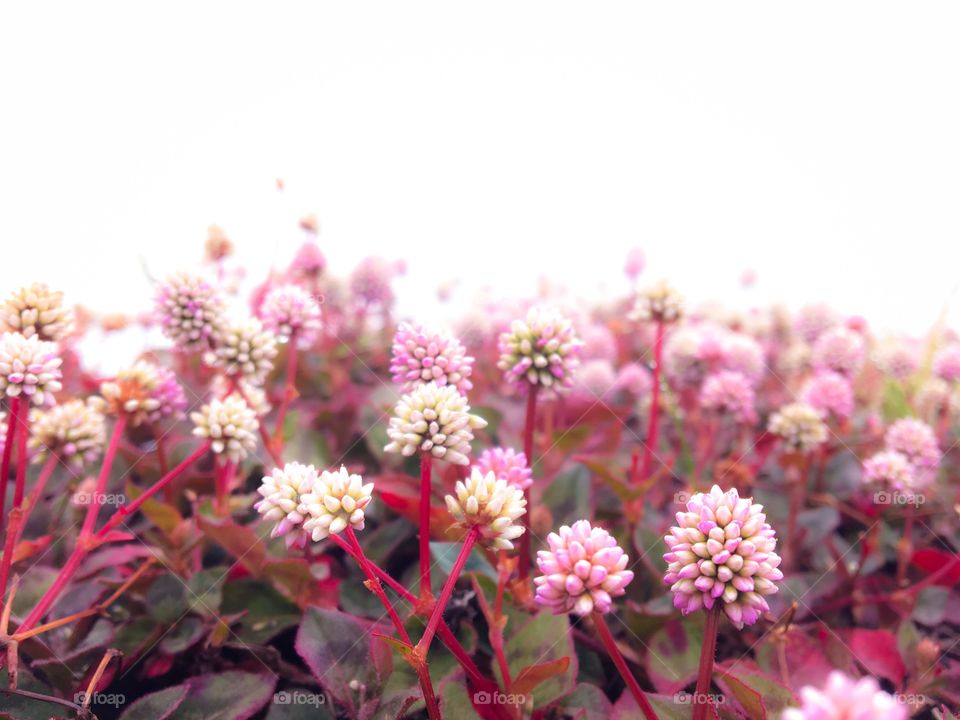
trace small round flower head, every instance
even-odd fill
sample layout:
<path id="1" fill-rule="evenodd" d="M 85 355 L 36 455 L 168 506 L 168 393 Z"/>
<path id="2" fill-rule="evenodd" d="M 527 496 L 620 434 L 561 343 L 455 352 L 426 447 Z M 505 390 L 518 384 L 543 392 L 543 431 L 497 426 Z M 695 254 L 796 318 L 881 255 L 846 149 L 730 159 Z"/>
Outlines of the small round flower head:
<path id="1" fill-rule="evenodd" d="M 306 240 L 298 250 L 289 268 L 289 274 L 293 279 L 312 280 L 322 275 L 326 267 L 326 259 L 319 247 L 313 240 Z"/>
<path id="2" fill-rule="evenodd" d="M 342 465 L 339 471 L 324 471 L 313 481 L 311 489 L 302 495 L 298 512 L 305 517 L 303 528 L 315 542 L 341 532 L 349 525 L 358 531 L 364 528 L 364 510 L 372 500 L 373 483 L 364 484 L 360 475 L 349 473 Z"/>
<path id="3" fill-rule="evenodd" d="M 862 365 L 865 354 L 865 348 L 862 336 L 858 333 L 845 327 L 837 327 L 822 334 L 817 340 L 813 347 L 811 361 L 814 368 L 820 370 L 825 369 L 830 370 L 849 376 L 854 375 Z"/>
<path id="4" fill-rule="evenodd" d="M 186 399 L 182 388 L 177 381 L 175 374 L 169 369 L 141 359 L 133 365 L 120 371 L 114 379 L 101 384 L 100 391 L 106 405 L 106 413 L 114 415 L 126 415 L 129 422 L 135 426 L 145 423 L 155 423 L 174 414 L 183 412 L 186 407 Z"/>
<path id="5" fill-rule="evenodd" d="M 624 272 L 629 279 L 634 280 L 641 274 L 645 266 L 645 255 L 642 249 L 638 247 L 634 247 L 628 252 L 625 263 Z"/>
<path id="6" fill-rule="evenodd" d="M 709 375 L 704 381 L 699 398 L 700 406 L 705 410 L 725 415 L 732 415 L 738 423 L 749 424 L 755 423 L 757 418 L 754 406 L 754 391 L 750 382 L 745 375 L 739 372 L 727 370 L 722 370 Z"/>
<path id="7" fill-rule="evenodd" d="M 641 292 L 637 297 L 633 308 L 629 315 L 630 320 L 671 323 L 679 320 L 683 313 L 683 299 L 675 289 L 665 280 L 662 280 Z"/>
<path id="8" fill-rule="evenodd" d="M 498 479 L 502 479 L 521 489 L 529 488 L 532 484 L 532 473 L 524 453 L 515 451 L 511 448 L 494 447 L 484 450 L 474 465 L 484 475 L 492 472 Z"/>
<path id="9" fill-rule="evenodd" d="M 59 341 L 66 337 L 73 330 L 74 318 L 72 310 L 63 304 L 63 293 L 51 291 L 44 283 L 35 283 L 29 286 L 21 288 L 11 293 L 0 309 L 0 320 L 8 330 L 19 333 L 26 337 L 36 336 L 43 341 Z"/>
<path id="10" fill-rule="evenodd" d="M 916 479 L 913 466 L 904 454 L 894 451 L 886 450 L 875 454 L 863 462 L 863 482 L 869 484 L 877 484 L 903 491 L 908 491 L 915 487 Z"/>
<path id="11" fill-rule="evenodd" d="M 228 326 L 223 331 L 213 351 L 207 354 L 206 361 L 212 366 L 221 368 L 228 376 L 241 377 L 256 385 L 262 384 L 273 367 L 273 358 L 277 356 L 276 337 L 272 332 L 264 328 L 260 320 L 256 318 L 249 318 L 244 322 Z"/>
<path id="12" fill-rule="evenodd" d="M 837 325 L 839 321 L 831 306 L 821 303 L 806 305 L 799 310 L 794 321 L 794 328 L 798 335 L 807 343 L 814 343 L 823 333 Z"/>
<path id="13" fill-rule="evenodd" d="M 887 430 L 885 434 L 885 444 L 886 448 L 903 454 L 918 471 L 918 474 L 932 473 L 939 464 L 941 455 L 934 432 L 930 426 L 923 422 L 914 418 L 903 418 L 893 423 Z"/>
<path id="14" fill-rule="evenodd" d="M 529 310 L 524 320 L 514 320 L 509 331 L 500 334 L 498 345 L 500 356 L 498 367 L 504 372 L 505 380 L 521 391 L 526 391 L 532 386 L 549 392 L 571 387 L 574 372 L 578 366 L 582 345 L 570 321 L 554 309 L 536 306 Z"/>
<path id="15" fill-rule="evenodd" d="M 948 382 L 952 382 L 960 380 L 960 343 L 953 343 L 943 348 L 937 352 L 933 359 L 933 371 L 936 376 Z"/>
<path id="16" fill-rule="evenodd" d="M 644 397 L 649 394 L 652 388 L 652 377 L 650 371 L 645 367 L 637 363 L 629 363 L 620 368 L 616 377 L 616 388 L 622 390 L 635 398 L 639 398 Z"/>
<path id="17" fill-rule="evenodd" d="M 949 406 L 952 394 L 950 383 L 938 377 L 930 377 L 917 388 L 914 398 L 914 405 L 921 417 L 936 420 Z"/>
<path id="18" fill-rule="evenodd" d="M 266 520 L 276 522 L 270 536 L 274 538 L 284 536 L 288 547 L 296 543 L 302 533 L 294 530 L 302 530 L 300 527 L 306 516 L 300 511 L 303 495 L 311 492 L 317 479 L 317 473 L 314 467 L 295 462 L 286 464 L 282 469 L 276 467 L 271 474 L 263 477 L 258 492 L 263 498 L 253 506 Z"/>
<path id="19" fill-rule="evenodd" d="M 755 383 L 761 379 L 766 369 L 763 349 L 757 341 L 750 337 L 741 333 L 732 332 L 723 337 L 723 351 L 722 364 L 725 369 L 742 373 L 751 383 Z"/>
<path id="20" fill-rule="evenodd" d="M 164 332 L 180 349 L 187 350 L 204 349 L 212 345 L 218 338 L 224 323 L 225 303 L 216 288 L 201 277 L 185 273 L 177 273 L 158 285 L 154 301 L 156 314 Z"/>
<path id="21" fill-rule="evenodd" d="M 456 525 L 466 529 L 479 528 L 479 542 L 494 549 L 513 549 L 513 540 L 523 535 L 524 527 L 516 521 L 526 512 L 526 501 L 522 490 L 504 479 L 500 479 L 492 472 L 483 473 L 475 466 L 467 480 L 456 482 L 455 495 L 447 495 L 445 499 L 448 510 L 456 521 Z"/>
<path id="22" fill-rule="evenodd" d="M 434 457 L 459 465 L 469 465 L 470 442 L 473 438 L 473 430 L 485 427 L 487 421 L 470 413 L 466 398 L 451 385 L 439 387 L 433 381 L 415 388 L 397 403 L 387 431 L 390 443 L 385 446 L 385 451 L 410 456 L 418 452 L 430 453 Z"/>
<path id="23" fill-rule="evenodd" d="M 239 463 L 251 452 L 256 449 L 256 434 L 259 427 L 256 415 L 243 398 L 237 394 L 232 394 L 223 399 L 214 399 L 202 407 L 200 411 L 191 413 L 191 420 L 196 424 L 192 434 L 212 441 L 211 449 L 218 455 L 224 455 L 228 462 Z"/>
<path id="24" fill-rule="evenodd" d="M 401 323 L 394 337 L 390 369 L 395 383 L 402 384 L 402 392 L 408 392 L 418 385 L 433 381 L 439 386 L 452 385 L 463 395 L 473 387 L 470 377 L 474 358 L 467 355 L 464 346 L 454 337 L 431 331 L 420 325 Z"/>
<path id="25" fill-rule="evenodd" d="M 393 300 L 393 292 L 391 288 L 391 283 L 394 271 L 390 264 L 382 258 L 375 256 L 364 258 L 356 267 L 350 277 L 350 291 L 366 305 L 389 305 Z"/>
<path id="26" fill-rule="evenodd" d="M 309 348 L 319 336 L 321 310 L 319 305 L 312 295 L 296 285 L 289 284 L 274 288 L 266 295 L 260 310 L 260 315 L 265 328 L 275 334 L 281 343 L 286 343 L 295 334 L 297 346 L 302 349 Z"/>
<path id="27" fill-rule="evenodd" d="M 65 462 L 77 467 L 95 462 L 102 450 L 105 440 L 105 420 L 95 402 L 73 399 L 44 411 L 35 410 L 31 412 L 29 447 L 36 452 L 33 462 L 40 462 L 46 459 L 48 453 L 55 453 Z"/>
<path id="28" fill-rule="evenodd" d="M 909 377 L 919 368 L 918 355 L 903 344 L 897 343 L 888 346 L 880 351 L 877 356 L 877 364 L 882 371 L 894 379 L 903 380 Z"/>
<path id="29" fill-rule="evenodd" d="M 771 417 L 768 426 L 769 432 L 779 436 L 790 451 L 799 452 L 810 452 L 827 440 L 828 430 L 818 410 L 804 402 L 794 402 L 783 407 Z"/>
<path id="30" fill-rule="evenodd" d="M 571 396 L 589 403 L 593 403 L 606 397 L 616 388 L 616 374 L 610 362 L 602 359 L 584 361 L 579 368 L 571 389 Z"/>
<path id="31" fill-rule="evenodd" d="M 629 558 L 611 535 L 604 528 L 594 527 L 586 520 L 579 520 L 571 526 L 562 526 L 557 533 L 550 533 L 547 539 L 549 550 L 538 551 L 537 564 L 541 575 L 534 579 L 537 604 L 551 609 L 554 614 L 573 613 L 582 617 L 595 612 L 605 613 L 611 610 L 613 598 L 624 595 L 626 586 L 633 580 L 634 573 L 627 569 Z"/>
<path id="32" fill-rule="evenodd" d="M 616 336 L 606 325 L 598 323 L 588 323 L 580 328 L 580 337 L 582 345 L 581 356 L 582 361 L 593 360 L 604 360 L 610 363 L 616 363 L 618 356 L 618 349 Z"/>
<path id="33" fill-rule="evenodd" d="M 825 416 L 832 415 L 841 419 L 848 418 L 852 414 L 854 405 L 853 391 L 849 380 L 844 375 L 828 370 L 822 370 L 816 374 L 805 383 L 800 393 L 801 400 L 818 410 Z"/>
<path id="34" fill-rule="evenodd" d="M 896 697 L 882 691 L 877 681 L 870 676 L 855 680 L 834 669 L 829 675 L 823 690 L 806 685 L 799 690 L 801 704 L 800 708 L 789 708 L 784 710 L 780 720 L 906 720 L 909 716 L 908 707 L 898 701 Z"/>
<path id="35" fill-rule="evenodd" d="M 776 593 L 778 589 L 776 583 L 784 577 L 778 567 L 781 561 L 775 551 L 776 541 L 775 532 L 766 521 L 762 505 L 753 503 L 752 498 L 740 498 L 736 488 L 725 492 L 715 485 L 709 493 L 695 493 L 688 502 L 687 510 L 676 514 L 677 524 L 664 539 L 669 550 L 663 557 L 668 566 L 664 579 L 674 593 L 674 605 L 685 614 L 704 608 L 711 609 L 719 598 L 723 603 L 723 611 L 737 628 L 754 624 L 762 613 L 770 611 L 764 596 Z"/>
<path id="36" fill-rule="evenodd" d="M 0 390 L 10 397 L 23 396 L 35 405 L 48 406 L 55 404 L 54 394 L 62 388 L 60 367 L 62 363 L 54 343 L 40 340 L 37 335 L 26 337 L 19 333 L 5 332 L 0 338 Z"/>

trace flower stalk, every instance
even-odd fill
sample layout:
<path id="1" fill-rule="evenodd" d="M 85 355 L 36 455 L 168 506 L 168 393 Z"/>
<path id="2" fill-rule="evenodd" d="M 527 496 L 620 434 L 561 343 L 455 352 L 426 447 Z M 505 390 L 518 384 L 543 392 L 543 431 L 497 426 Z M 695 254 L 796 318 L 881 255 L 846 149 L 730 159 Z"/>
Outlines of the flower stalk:
<path id="1" fill-rule="evenodd" d="M 6 514 L 5 502 L 12 452 L 18 426 L 19 410 L 20 406 L 26 404 L 19 395 L 9 400 L 9 420 L 7 424 L 5 440 L 0 467 L 0 532 L 3 532 Z"/>
<path id="2" fill-rule="evenodd" d="M 420 587 L 420 602 L 428 601 L 432 597 L 430 542 L 430 502 L 432 486 L 432 456 L 427 452 L 420 452 L 420 492 L 419 515 L 420 530 L 419 537 Z"/>
<path id="3" fill-rule="evenodd" d="M 646 720 L 658 720 L 658 716 L 630 670 L 610 631 L 601 612 L 595 610 L 593 617 L 597 632 L 605 649 L 641 710 Z"/>
<path id="4" fill-rule="evenodd" d="M 721 605 L 716 605 L 706 613 L 706 624 L 699 665 L 696 689 L 693 701 L 693 720 L 707 720 L 710 703 L 709 695 L 712 678 L 720 616 L 723 611 Z"/>
<path id="5" fill-rule="evenodd" d="M 532 471 L 534 461 L 533 458 L 534 432 L 536 421 L 537 400 L 539 386 L 531 385 L 528 390 L 523 438 L 524 453 L 529 467 Z M 522 518 L 524 533 L 519 539 L 519 555 L 520 561 L 518 567 L 520 582 L 525 583 L 529 580 L 531 561 L 531 549 L 530 516 L 527 512 Z M 528 485 L 523 491 L 527 507 L 530 507 L 530 490 Z"/>
<path id="6" fill-rule="evenodd" d="M 473 547 L 480 535 L 480 526 L 472 526 L 465 537 L 458 556 L 441 592 L 440 596 L 433 610 L 423 635 L 417 645 L 416 650 L 425 658 L 446 606 L 452 594 L 453 590 Z"/>
<path id="7" fill-rule="evenodd" d="M 661 318 L 657 320 L 654 347 L 654 362 L 652 382 L 650 411 L 645 445 L 640 477 L 644 482 L 650 475 L 654 450 L 657 441 L 659 428 L 659 401 L 665 328 L 665 321 Z"/>

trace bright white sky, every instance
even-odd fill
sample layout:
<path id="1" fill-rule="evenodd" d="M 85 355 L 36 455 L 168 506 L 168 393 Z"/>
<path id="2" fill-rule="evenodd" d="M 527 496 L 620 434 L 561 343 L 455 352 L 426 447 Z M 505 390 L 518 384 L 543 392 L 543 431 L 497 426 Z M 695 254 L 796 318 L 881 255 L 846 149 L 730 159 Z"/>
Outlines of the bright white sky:
<path id="1" fill-rule="evenodd" d="M 289 258 L 302 237 L 295 223 L 307 211 L 319 214 L 322 244 L 334 269 L 345 272 L 364 254 L 406 259 L 409 271 L 400 288 L 406 313 L 428 317 L 436 284 L 452 277 L 515 295 L 531 294 L 541 274 L 582 294 L 625 287 L 622 259 L 634 244 L 647 251 L 647 279 L 668 276 L 689 298 L 744 302 L 737 278 L 747 267 L 757 269 L 756 300 L 827 300 L 844 311 L 865 314 L 877 328 L 923 331 L 949 303 L 952 324 L 960 326 L 960 91 L 960 6 L 954 3 L 571 3 L 553 2 L 416 3 L 157 3 L 5 3 L 0 19 L 0 290 L 38 278 L 101 310 L 146 307 L 150 294 L 141 263 L 158 274 L 197 262 L 208 223 L 223 225 L 255 272 Z"/>

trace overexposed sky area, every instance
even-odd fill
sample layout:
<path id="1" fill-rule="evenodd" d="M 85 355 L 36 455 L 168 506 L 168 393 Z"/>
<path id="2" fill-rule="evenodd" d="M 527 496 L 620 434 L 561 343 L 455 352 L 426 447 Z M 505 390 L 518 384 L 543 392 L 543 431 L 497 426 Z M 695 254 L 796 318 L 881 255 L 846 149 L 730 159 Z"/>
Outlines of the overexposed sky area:
<path id="1" fill-rule="evenodd" d="M 398 286 L 405 314 L 433 316 L 435 286 L 458 277 L 461 301 L 484 284 L 505 295 L 530 295 L 541 275 L 582 295 L 626 288 L 622 270 L 626 250 L 637 245 L 647 252 L 647 280 L 668 276 L 690 299 L 746 302 L 738 280 L 746 268 L 756 269 L 755 302 L 825 300 L 884 329 L 924 332 L 947 306 L 953 327 L 960 325 L 960 42 L 960 5 L 950 2 L 567 3 L 555 2 L 5 3 L 0 15 L 0 292 L 36 278 L 67 290 L 71 298 L 103 310 L 147 307 L 151 291 L 145 277 L 196 264 L 209 223 L 224 226 L 254 275 L 289 259 L 302 237 L 296 220 L 314 211 L 323 225 L 320 240 L 334 271 L 346 272 L 365 254 L 407 260 L 408 272 Z"/>

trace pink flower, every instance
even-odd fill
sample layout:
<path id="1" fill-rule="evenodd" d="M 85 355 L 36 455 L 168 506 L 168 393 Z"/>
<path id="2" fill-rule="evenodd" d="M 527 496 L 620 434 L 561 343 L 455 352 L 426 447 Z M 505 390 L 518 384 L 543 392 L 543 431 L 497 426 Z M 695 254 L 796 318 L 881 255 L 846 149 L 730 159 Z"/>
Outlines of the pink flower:
<path id="1" fill-rule="evenodd" d="M 669 549 L 663 559 L 669 564 L 664 579 L 674 594 L 674 605 L 685 614 L 704 608 L 712 609 L 719 598 L 725 613 L 738 628 L 755 623 L 769 608 L 764 596 L 776 593 L 778 589 L 776 583 L 784 577 L 778 567 L 781 561 L 775 551 L 776 541 L 775 532 L 766 521 L 762 505 L 756 504 L 749 498 L 740 498 L 736 489 L 724 492 L 715 484 L 709 493 L 696 493 L 687 504 L 687 511 L 676 513 L 677 524 L 664 539 Z"/>
<path id="2" fill-rule="evenodd" d="M 821 334 L 837 325 L 839 320 L 831 307 L 823 303 L 807 304 L 799 310 L 794 321 L 794 329 L 801 338 L 809 343 L 815 342 Z"/>
<path id="3" fill-rule="evenodd" d="M 319 304 L 311 294 L 296 285 L 289 284 L 276 287 L 269 291 L 261 305 L 259 313 L 265 328 L 273 332 L 281 343 L 287 343 L 292 336 L 296 336 L 297 346 L 302 349 L 309 348 L 316 340 L 319 334 L 321 310 Z"/>
<path id="4" fill-rule="evenodd" d="M 894 451 L 887 450 L 877 453 L 863 462 L 863 482 L 869 484 L 878 484 L 898 490 L 909 491 L 914 487 L 916 479 L 913 466 L 904 454 Z"/>
<path id="5" fill-rule="evenodd" d="M 519 453 L 510 448 L 495 447 L 484 450 L 474 465 L 484 475 L 493 472 L 497 479 L 502 479 L 522 489 L 526 489 L 532 485 L 532 473 L 524 453 Z"/>
<path id="6" fill-rule="evenodd" d="M 917 480 L 921 480 L 923 485 L 932 480 L 941 457 L 934 432 L 930 426 L 923 422 L 914 418 L 903 418 L 893 423 L 887 430 L 885 437 L 886 448 L 903 454 L 917 470 Z"/>
<path id="7" fill-rule="evenodd" d="M 645 254 L 641 248 L 635 247 L 628 252 L 624 268 L 624 271 L 628 278 L 635 280 L 642 272 L 645 266 Z"/>
<path id="8" fill-rule="evenodd" d="M 326 267 L 326 259 L 319 247 L 313 240 L 306 240 L 298 250 L 288 270 L 289 275 L 294 279 L 315 279 L 323 273 Z"/>
<path id="9" fill-rule="evenodd" d="M 737 422 L 750 425 L 757 421 L 757 417 L 754 407 L 754 391 L 747 377 L 738 371 L 722 370 L 708 376 L 704 382 L 699 398 L 700 406 L 705 410 L 722 414 L 728 414 L 733 415 Z"/>
<path id="10" fill-rule="evenodd" d="M 505 380 L 523 393 L 531 387 L 539 387 L 548 394 L 571 387 L 574 372 L 579 366 L 582 344 L 569 320 L 554 309 L 537 306 L 530 309 L 524 320 L 514 320 L 509 331 L 501 333 L 498 345 L 500 353 L 498 367 L 504 372 Z"/>
<path id="11" fill-rule="evenodd" d="M 908 720 L 908 708 L 891 695 L 881 690 L 877 681 L 870 676 L 855 680 L 838 671 L 831 671 L 823 690 L 806 685 L 800 689 L 801 706 L 797 708 L 789 708 L 783 711 L 782 720 Z"/>
<path id="12" fill-rule="evenodd" d="M 933 360 L 933 372 L 942 379 L 949 382 L 960 380 L 960 344 L 955 343 L 946 346 L 936 353 Z"/>
<path id="13" fill-rule="evenodd" d="M 827 369 L 849 376 L 854 375 L 862 365 L 865 355 L 863 336 L 845 327 L 838 327 L 824 333 L 819 337 L 814 345 L 811 359 L 813 367 L 818 370 Z"/>
<path id="14" fill-rule="evenodd" d="M 22 396 L 26 401 L 38 406 L 49 407 L 56 403 L 55 394 L 62 389 L 62 373 L 60 367 L 63 361 L 58 355 L 56 345 L 52 342 L 42 341 L 37 333 L 27 337 L 19 333 L 4 332 L 0 337 L 0 393 L 12 398 Z"/>
<path id="15" fill-rule="evenodd" d="M 828 370 L 822 370 L 806 382 L 800 392 L 800 399 L 825 415 L 832 414 L 838 418 L 848 418 L 852 414 L 854 405 L 853 391 L 849 380 L 841 374 Z"/>
<path id="16" fill-rule="evenodd" d="M 420 325 L 401 323 L 394 337 L 390 369 L 394 382 L 402 385 L 402 392 L 409 392 L 418 385 L 434 381 L 438 386 L 453 385 L 463 395 L 473 387 L 470 377 L 474 358 L 467 355 L 464 347 L 456 338 L 429 330 Z"/>
<path id="17" fill-rule="evenodd" d="M 611 609 L 612 598 L 624 595 L 626 586 L 633 580 L 634 573 L 627 569 L 629 559 L 617 542 L 605 529 L 591 526 L 587 520 L 580 520 L 569 526 L 562 526 L 557 533 L 550 533 L 547 539 L 550 550 L 538 551 L 537 565 L 542 575 L 535 578 L 536 594 L 535 600 L 540 605 L 551 609 L 554 614 L 573 613 L 584 617 L 594 611 L 605 613 Z"/>
<path id="18" fill-rule="evenodd" d="M 394 296 L 390 285 L 395 271 L 394 267 L 382 258 L 375 256 L 364 258 L 355 268 L 350 278 L 350 288 L 354 296 L 360 300 L 362 304 L 386 306 L 392 303 Z"/>
<path id="19" fill-rule="evenodd" d="M 182 349 L 208 348 L 217 340 L 224 324 L 225 303 L 216 289 L 201 277 L 180 272 L 170 277 L 164 282 L 158 284 L 155 296 L 155 311 L 165 335 Z"/>
<path id="20" fill-rule="evenodd" d="M 652 388 L 652 377 L 650 371 L 645 367 L 637 363 L 628 363 L 621 368 L 617 374 L 616 379 L 616 388 L 625 392 L 635 398 L 642 398 L 649 394 Z"/>
<path id="21" fill-rule="evenodd" d="M 884 349 L 879 355 L 877 363 L 881 370 L 892 377 L 898 380 L 906 379 L 918 369 L 919 365 L 916 353 L 903 345 L 897 344 Z"/>

